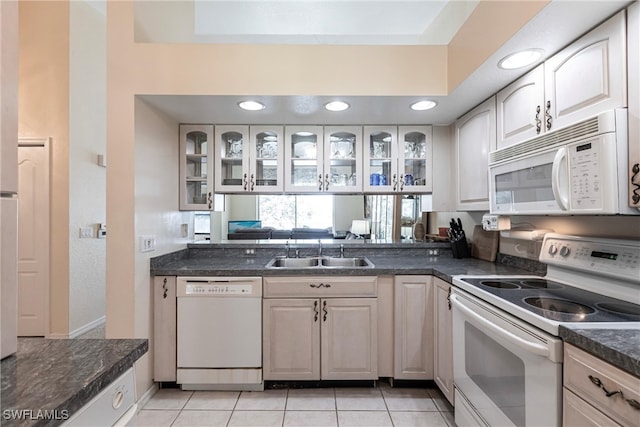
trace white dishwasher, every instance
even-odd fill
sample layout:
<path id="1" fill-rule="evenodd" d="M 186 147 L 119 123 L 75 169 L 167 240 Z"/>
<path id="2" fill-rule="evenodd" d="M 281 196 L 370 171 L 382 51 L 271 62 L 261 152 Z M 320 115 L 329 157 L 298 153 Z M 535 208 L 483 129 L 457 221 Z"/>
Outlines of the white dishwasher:
<path id="1" fill-rule="evenodd" d="M 262 277 L 177 277 L 177 382 L 184 390 L 263 390 L 262 369 Z"/>

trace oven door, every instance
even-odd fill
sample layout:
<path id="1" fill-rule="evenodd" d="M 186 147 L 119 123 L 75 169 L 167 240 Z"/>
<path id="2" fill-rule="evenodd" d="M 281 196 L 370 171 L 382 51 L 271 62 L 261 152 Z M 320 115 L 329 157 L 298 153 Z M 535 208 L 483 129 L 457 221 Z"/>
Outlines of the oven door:
<path id="1" fill-rule="evenodd" d="M 451 299 L 453 315 L 454 382 L 457 393 L 462 393 L 461 400 L 456 395 L 456 402 L 466 402 L 460 413 L 456 404 L 456 423 L 461 427 L 471 418 L 483 420 L 489 426 L 557 426 L 561 425 L 562 373 L 562 341 L 539 330 L 454 287 Z M 467 411 L 472 411 L 475 417 L 470 417 Z"/>

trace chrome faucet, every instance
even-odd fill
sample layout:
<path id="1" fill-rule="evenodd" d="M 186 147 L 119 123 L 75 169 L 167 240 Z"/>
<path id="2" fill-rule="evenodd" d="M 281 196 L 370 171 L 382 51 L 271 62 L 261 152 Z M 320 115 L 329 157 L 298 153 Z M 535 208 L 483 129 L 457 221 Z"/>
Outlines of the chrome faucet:
<path id="1" fill-rule="evenodd" d="M 286 258 L 289 258 L 290 256 L 290 243 L 287 241 L 285 244 L 285 254 Z"/>
<path id="2" fill-rule="evenodd" d="M 322 245 L 321 240 L 318 240 L 318 257 L 322 257 Z"/>
<path id="3" fill-rule="evenodd" d="M 344 258 L 344 244 L 341 244 L 340 247 L 340 258 Z"/>

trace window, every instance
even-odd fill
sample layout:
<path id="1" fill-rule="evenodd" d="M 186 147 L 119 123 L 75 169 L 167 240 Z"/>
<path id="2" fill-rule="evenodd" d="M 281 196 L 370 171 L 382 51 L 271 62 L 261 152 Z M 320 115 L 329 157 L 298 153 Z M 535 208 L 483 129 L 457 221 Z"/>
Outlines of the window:
<path id="1" fill-rule="evenodd" d="M 203 234 L 210 235 L 210 227 L 211 219 L 209 211 L 195 211 L 194 214 L 194 234 Z"/>
<path id="2" fill-rule="evenodd" d="M 258 198 L 258 215 L 264 227 L 272 227 L 276 229 L 287 229 L 307 227 L 312 228 L 329 228 L 333 227 L 334 196 L 330 195 L 260 195 Z"/>

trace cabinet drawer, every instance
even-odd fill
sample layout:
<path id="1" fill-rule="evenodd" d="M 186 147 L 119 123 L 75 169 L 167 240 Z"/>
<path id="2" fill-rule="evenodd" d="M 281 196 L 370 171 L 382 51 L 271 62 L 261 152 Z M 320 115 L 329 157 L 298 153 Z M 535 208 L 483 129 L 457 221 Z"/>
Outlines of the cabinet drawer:
<path id="1" fill-rule="evenodd" d="M 264 277 L 264 298 L 271 298 L 296 297 L 377 297 L 377 277 L 373 276 L 358 276 L 354 277 L 334 276 L 297 276 L 293 277 Z"/>
<path id="2" fill-rule="evenodd" d="M 631 403 L 640 404 L 640 379 L 617 368 L 573 346 L 565 344 L 564 369 L 564 386 L 604 413 L 618 423 L 625 426 L 640 426 L 640 409 L 634 408 Z M 607 398 L 604 389 L 610 392 L 620 391 Z M 601 382 L 602 387 L 593 382 Z"/>
<path id="3" fill-rule="evenodd" d="M 577 396 L 572 392 L 564 388 L 563 393 L 563 427 L 590 427 L 609 426 L 614 427 L 619 425 L 589 404 Z"/>

